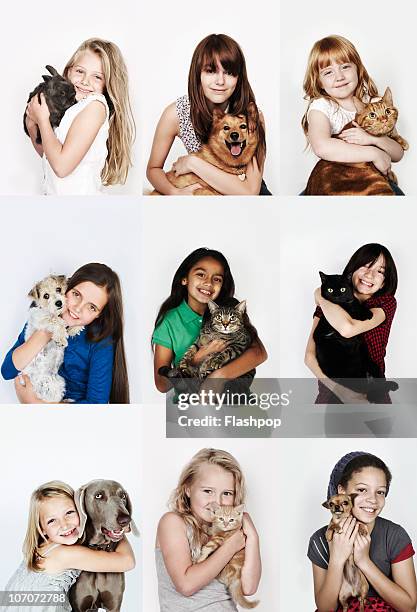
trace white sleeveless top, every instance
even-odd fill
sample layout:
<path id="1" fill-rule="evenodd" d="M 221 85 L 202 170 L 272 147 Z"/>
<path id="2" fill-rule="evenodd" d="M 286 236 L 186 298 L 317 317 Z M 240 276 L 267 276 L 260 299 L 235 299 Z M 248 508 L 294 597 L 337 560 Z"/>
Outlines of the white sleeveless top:
<path id="1" fill-rule="evenodd" d="M 307 119 L 311 110 L 316 110 L 321 112 L 326 115 L 329 120 L 331 128 L 331 133 L 332 135 L 340 133 L 345 125 L 354 120 L 357 111 L 349 111 L 343 108 L 331 100 L 324 98 L 319 98 L 314 100 L 313 100 L 308 109 Z"/>
<path id="2" fill-rule="evenodd" d="M 101 175 L 107 156 L 107 141 L 109 130 L 109 110 L 104 94 L 93 93 L 82 99 L 66 111 L 58 127 L 54 129 L 55 134 L 59 141 L 63 144 L 74 119 L 89 104 L 94 100 L 100 100 L 106 107 L 106 118 L 99 130 L 92 144 L 84 157 L 73 171 L 68 176 L 61 178 L 55 174 L 44 154 L 43 157 L 43 168 L 44 174 L 43 191 L 44 195 L 100 195 L 102 186 Z"/>

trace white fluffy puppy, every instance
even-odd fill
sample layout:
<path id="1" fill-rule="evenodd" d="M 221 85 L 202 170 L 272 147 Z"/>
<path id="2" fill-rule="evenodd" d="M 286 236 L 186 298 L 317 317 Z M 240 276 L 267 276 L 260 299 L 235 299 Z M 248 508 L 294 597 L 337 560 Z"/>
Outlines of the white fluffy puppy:
<path id="1" fill-rule="evenodd" d="M 64 359 L 64 349 L 67 345 L 68 330 L 61 316 L 65 303 L 65 296 L 67 285 L 66 277 L 62 275 L 50 275 L 39 282 L 32 288 L 28 295 L 33 300 L 30 307 L 28 320 L 25 332 L 25 342 L 37 330 L 45 330 L 52 333 L 52 338 L 24 369 L 23 373 L 28 375 L 32 384 L 34 391 L 38 398 L 48 402 L 58 403 L 63 399 L 65 391 L 65 380 L 57 373 Z M 79 332 L 80 328 L 71 328 L 71 335 Z"/>

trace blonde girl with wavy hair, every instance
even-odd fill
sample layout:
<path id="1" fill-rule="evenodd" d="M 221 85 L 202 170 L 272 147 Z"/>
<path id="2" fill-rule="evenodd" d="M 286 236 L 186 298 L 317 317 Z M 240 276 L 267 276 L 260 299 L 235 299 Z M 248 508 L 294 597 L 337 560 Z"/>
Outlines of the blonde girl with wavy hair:
<path id="1" fill-rule="evenodd" d="M 342 36 L 332 35 L 317 41 L 310 52 L 303 85 L 305 94 L 304 98 L 308 103 L 307 109 L 302 119 L 302 126 L 308 141 L 316 155 L 320 158 L 330 161 L 350 163 L 359 162 L 372 162 L 381 173 L 387 174 L 392 162 L 399 161 L 403 155 L 403 149 L 396 141 L 387 136 L 372 136 L 357 125 L 344 131 L 343 126 L 354 120 L 356 113 L 353 96 L 365 103 L 378 95 L 377 87 L 364 66 L 358 52 L 352 43 Z M 331 137 L 339 133 L 338 139 Z"/>
<path id="2" fill-rule="evenodd" d="M 197 453 L 185 467 L 180 476 L 178 484 L 171 497 L 169 506 L 171 510 L 159 520 L 156 544 L 156 558 L 161 610 L 169 610 L 173 612 L 180 610 L 192 611 L 201 609 L 203 602 L 213 612 L 238 611 L 228 591 L 216 578 L 225 566 L 238 551 L 245 548 L 245 561 L 242 570 L 242 588 L 245 595 L 253 595 L 257 590 L 261 574 L 261 565 L 258 534 L 249 515 L 245 512 L 242 529 L 230 537 L 202 563 L 197 563 L 202 547 L 209 539 L 208 531 L 212 520 L 210 506 L 214 501 L 221 505 L 239 505 L 245 502 L 246 493 L 244 477 L 236 459 L 226 451 L 209 448 L 204 448 Z"/>
<path id="3" fill-rule="evenodd" d="M 76 544 L 80 537 L 80 519 L 74 501 L 74 491 L 68 484 L 55 480 L 41 485 L 32 494 L 30 500 L 28 524 L 23 547 L 23 561 L 11 578 L 5 588 L 6 591 L 57 591 L 61 596 L 56 606 L 36 607 L 38 612 L 71 612 L 71 607 L 66 598 L 69 589 L 78 577 L 82 570 L 94 572 L 123 572 L 134 568 L 135 562 L 133 552 L 126 538 L 121 541 L 114 552 L 98 551 Z M 28 610 L 28 607 L 20 608 L 13 606 L 4 610 L 11 611 Z"/>
<path id="4" fill-rule="evenodd" d="M 91 38 L 81 44 L 66 64 L 63 74 L 74 86 L 76 94 L 76 103 L 67 110 L 58 127 L 53 130 L 49 121 L 49 112 L 43 94 L 40 103 L 35 95 L 29 103 L 26 114 L 26 123 L 34 148 L 43 159 L 44 171 L 44 193 L 58 195 L 91 195 L 100 194 L 102 186 L 125 184 L 131 163 L 131 149 L 135 133 L 135 126 L 130 103 L 127 67 L 120 50 L 114 43 L 98 38 Z M 41 133 L 42 144 L 36 144 L 37 127 Z"/>

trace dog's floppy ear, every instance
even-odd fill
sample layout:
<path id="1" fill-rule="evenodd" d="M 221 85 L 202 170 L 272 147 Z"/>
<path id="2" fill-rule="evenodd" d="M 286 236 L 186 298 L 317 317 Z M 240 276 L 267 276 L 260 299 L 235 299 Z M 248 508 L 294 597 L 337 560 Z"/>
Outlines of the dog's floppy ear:
<path id="1" fill-rule="evenodd" d="M 133 535 L 137 537 L 139 537 L 140 533 L 133 519 L 134 518 L 131 518 L 130 525 L 130 529 Z M 129 515 L 132 517 L 132 505 L 129 494 L 125 491 L 126 497 L 126 504 Z"/>
<path id="2" fill-rule="evenodd" d="M 88 484 L 82 486 L 75 491 L 74 498 L 74 502 L 79 515 L 80 522 L 79 531 L 79 535 L 80 539 L 84 540 L 85 534 L 84 535 L 87 518 L 87 514 L 85 508 L 85 492 L 88 486 Z"/>
<path id="3" fill-rule="evenodd" d="M 37 283 L 30 291 L 28 294 L 28 298 L 29 297 L 36 300 L 39 299 L 40 295 L 39 288 L 40 283 Z"/>
<path id="4" fill-rule="evenodd" d="M 225 114 L 221 109 L 215 108 L 214 108 L 212 116 L 213 118 L 213 122 L 221 119 Z"/>
<path id="5" fill-rule="evenodd" d="M 331 508 L 330 507 L 327 499 L 326 501 L 322 503 L 322 506 L 327 509 Z"/>

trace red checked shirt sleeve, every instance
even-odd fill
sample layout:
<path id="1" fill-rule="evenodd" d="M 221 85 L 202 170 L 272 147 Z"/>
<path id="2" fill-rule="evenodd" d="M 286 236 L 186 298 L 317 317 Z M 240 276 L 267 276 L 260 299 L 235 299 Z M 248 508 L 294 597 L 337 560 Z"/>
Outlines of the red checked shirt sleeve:
<path id="1" fill-rule="evenodd" d="M 385 372 L 385 361 L 386 349 L 388 342 L 391 326 L 396 311 L 397 303 L 395 297 L 390 294 L 371 298 L 364 303 L 369 309 L 380 308 L 385 312 L 385 321 L 370 331 L 364 333 L 365 341 L 372 361 L 377 364 L 383 375 Z"/>

